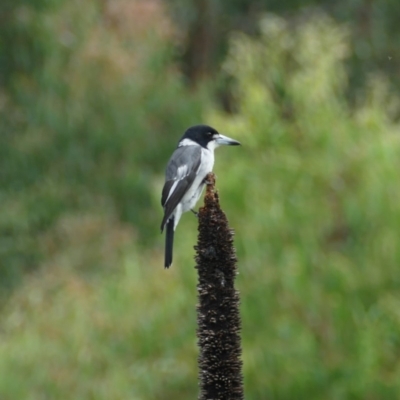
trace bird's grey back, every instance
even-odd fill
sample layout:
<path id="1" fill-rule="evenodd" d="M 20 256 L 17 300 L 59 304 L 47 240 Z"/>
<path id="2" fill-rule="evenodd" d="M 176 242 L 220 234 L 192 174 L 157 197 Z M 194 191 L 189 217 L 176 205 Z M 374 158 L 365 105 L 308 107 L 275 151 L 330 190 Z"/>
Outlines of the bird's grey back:
<path id="1" fill-rule="evenodd" d="M 187 171 L 186 169 L 185 175 L 189 174 L 196 171 L 200 164 L 201 158 L 201 147 L 193 145 L 194 146 L 182 146 L 177 148 L 174 152 L 168 163 L 166 170 L 166 181 L 172 180 L 178 177 L 179 173 L 178 168 L 183 166 L 183 165 L 187 166 Z"/>

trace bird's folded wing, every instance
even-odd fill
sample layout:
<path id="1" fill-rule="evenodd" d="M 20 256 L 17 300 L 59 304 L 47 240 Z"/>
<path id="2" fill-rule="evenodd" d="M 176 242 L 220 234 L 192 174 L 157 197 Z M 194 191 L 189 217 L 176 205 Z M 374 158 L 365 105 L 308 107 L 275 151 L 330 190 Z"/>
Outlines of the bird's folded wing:
<path id="1" fill-rule="evenodd" d="M 201 161 L 201 148 L 197 146 L 183 146 L 177 148 L 173 154 L 166 169 L 166 181 L 162 193 L 161 203 L 164 208 L 165 214 L 161 226 L 161 230 L 162 230 L 167 220 L 169 219 L 176 207 L 182 199 L 184 195 L 190 187 L 194 180 L 198 171 Z"/>

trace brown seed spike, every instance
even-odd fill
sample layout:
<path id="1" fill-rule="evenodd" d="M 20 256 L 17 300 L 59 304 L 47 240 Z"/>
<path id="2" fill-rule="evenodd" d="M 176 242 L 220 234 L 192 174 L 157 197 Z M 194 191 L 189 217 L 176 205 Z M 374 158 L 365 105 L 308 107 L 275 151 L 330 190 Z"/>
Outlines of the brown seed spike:
<path id="1" fill-rule="evenodd" d="M 200 389 L 199 400 L 244 400 L 241 353 L 239 302 L 239 294 L 234 287 L 234 281 L 237 274 L 236 257 L 235 250 L 233 246 L 233 231 L 229 228 L 227 219 L 220 207 L 218 194 L 215 188 L 215 176 L 211 172 L 207 177 L 207 190 L 205 198 L 205 205 L 199 211 L 198 243 L 195 247 L 196 253 L 196 260 L 199 280 L 198 287 L 198 304 L 197 309 L 198 329 L 197 334 L 200 351 L 199 360 L 199 371 Z"/>

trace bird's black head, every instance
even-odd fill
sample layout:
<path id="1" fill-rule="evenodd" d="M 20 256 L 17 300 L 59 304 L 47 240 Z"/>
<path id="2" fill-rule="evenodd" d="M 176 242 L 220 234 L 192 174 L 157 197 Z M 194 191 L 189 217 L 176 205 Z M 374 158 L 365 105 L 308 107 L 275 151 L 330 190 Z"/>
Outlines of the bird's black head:
<path id="1" fill-rule="evenodd" d="M 210 150 L 213 150 L 220 145 L 239 145 L 241 144 L 237 141 L 220 134 L 217 130 L 207 125 L 196 125 L 187 129 L 185 133 L 182 137 L 179 142 L 179 146 L 190 145 L 194 143 L 199 145 Z"/>
<path id="2" fill-rule="evenodd" d="M 184 146 L 186 141 L 189 145 L 190 141 L 192 141 L 202 146 L 203 147 L 207 148 L 208 143 L 218 136 L 219 134 L 217 130 L 207 125 L 196 125 L 187 129 L 180 141 Z"/>

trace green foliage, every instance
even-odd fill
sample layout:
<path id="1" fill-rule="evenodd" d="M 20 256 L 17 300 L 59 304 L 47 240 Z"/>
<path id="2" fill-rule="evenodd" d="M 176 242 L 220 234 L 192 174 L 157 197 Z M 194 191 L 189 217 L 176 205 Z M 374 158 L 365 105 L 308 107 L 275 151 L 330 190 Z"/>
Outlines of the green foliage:
<path id="1" fill-rule="evenodd" d="M 218 69 L 226 54 L 228 40 L 232 31 L 238 31 L 258 36 L 258 20 L 262 14 L 267 12 L 277 14 L 286 18 L 293 24 L 301 22 L 316 10 L 321 10 L 341 24 L 348 24 L 352 34 L 348 44 L 352 51 L 346 62 L 348 68 L 350 85 L 347 95 L 353 99 L 357 91 L 364 86 L 366 77 L 370 74 L 380 72 L 389 77 L 392 83 L 391 90 L 399 90 L 400 86 L 399 74 L 400 62 L 399 50 L 400 46 L 400 31 L 398 27 L 398 0 L 341 0 L 333 2 L 329 0 L 236 0 L 232 1 L 212 0 L 169 0 L 176 23 L 187 33 L 188 39 L 184 42 L 183 63 L 190 77 L 195 77 L 203 71 L 214 72 Z"/>
<path id="2" fill-rule="evenodd" d="M 19 270 L 41 265 L 8 299 L 0 313 L 0 399 L 189 399 L 197 395 L 197 354 L 195 338 L 196 283 L 192 248 L 196 233 L 194 216 L 185 215 L 177 232 L 174 267 L 167 272 L 162 269 L 162 236 L 158 236 L 160 180 L 163 166 L 180 131 L 201 119 L 242 142 L 243 148 L 219 149 L 216 171 L 221 204 L 236 232 L 240 274 L 237 281 L 242 300 L 243 352 L 246 399 L 394 399 L 400 397 L 400 353 L 399 205 L 400 137 L 392 116 L 398 113 L 399 100 L 391 96 L 386 79 L 375 75 L 354 107 L 349 107 L 345 97 L 349 78 L 344 64 L 352 52 L 350 33 L 321 14 L 292 28 L 286 21 L 270 16 L 262 20 L 259 41 L 239 34 L 232 41 L 225 67 L 234 82 L 238 113 L 230 116 L 210 108 L 205 114 L 203 89 L 189 94 L 174 66 L 170 30 L 155 30 L 166 21 L 158 16 L 136 27 L 123 23 L 130 10 L 121 8 L 99 8 L 97 2 L 58 1 L 50 10 L 30 9 L 25 23 L 26 35 L 41 30 L 36 48 L 44 49 L 43 63 L 31 73 L 10 71 L 10 80 L 1 93 L 0 197 L 0 276 L 4 286 L 19 279 Z M 35 54 L 28 39 L 24 58 Z"/>
<path id="3" fill-rule="evenodd" d="M 400 351 L 400 320 L 394 310 L 400 303 L 400 281 L 398 271 L 400 259 L 398 223 L 400 219 L 398 175 L 400 146 L 399 127 L 391 122 L 389 111 L 398 107 L 398 99 L 390 98 L 384 79 L 375 79 L 355 109 L 350 110 L 345 100 L 346 78 L 344 58 L 348 52 L 346 32 L 322 15 L 299 28 L 291 29 L 283 19 L 269 17 L 261 22 L 262 37 L 259 42 L 240 35 L 233 40 L 226 68 L 235 80 L 239 113 L 235 117 L 218 114 L 212 116 L 213 124 L 222 127 L 234 137 L 241 137 L 244 147 L 241 156 L 226 152 L 221 156 L 226 160 L 220 167 L 225 174 L 219 183 L 223 201 L 231 200 L 231 223 L 237 227 L 237 243 L 240 249 L 243 301 L 244 359 L 248 398 L 356 398 L 397 398 L 400 394 L 398 376 L 400 365 L 394 355 Z"/>
<path id="4" fill-rule="evenodd" d="M 179 134 L 189 125 L 198 122 L 200 118 L 202 96 L 195 97 L 184 88 L 182 78 L 174 66 L 172 46 L 173 32 L 161 9 L 151 9 L 144 16 L 143 24 L 131 25 L 129 19 L 131 15 L 141 11 L 140 5 L 120 2 L 120 8 L 100 7 L 97 1 L 66 1 L 58 0 L 51 8 L 39 9 L 27 5 L 16 7 L 9 12 L 10 30 L 8 37 L 15 33 L 21 35 L 1 52 L 10 62 L 10 68 L 6 64 L 7 84 L 3 88 L 2 117 L 0 155 L 1 171 L 0 181 L 2 205 L 0 212 L 0 266 L 1 286 L 10 286 L 19 281 L 22 272 L 35 268 L 45 257 L 46 252 L 41 244 L 41 236 L 46 235 L 64 214 L 110 214 L 121 220 L 134 226 L 138 239 L 147 244 L 153 239 L 159 217 L 152 212 L 152 181 L 162 168 Z"/>
<path id="5" fill-rule="evenodd" d="M 188 290 L 174 273 L 160 279 L 160 270 L 140 268 L 148 263 L 148 259 L 131 255 L 129 261 L 122 256 L 118 259 L 120 266 L 116 274 L 110 274 L 102 280 L 89 282 L 63 268 L 54 268 L 36 276 L 28 283 L 23 285 L 20 292 L 14 295 L 1 320 L 2 330 L 0 373 L 0 395 L 3 400 L 19 399 L 30 400 L 45 398 L 54 399 L 147 399 L 191 398 L 196 390 L 196 350 L 193 327 L 195 320 L 195 313 L 188 314 Z M 183 318 L 184 324 L 173 323 Z M 196 299 L 190 298 L 192 305 Z"/>

